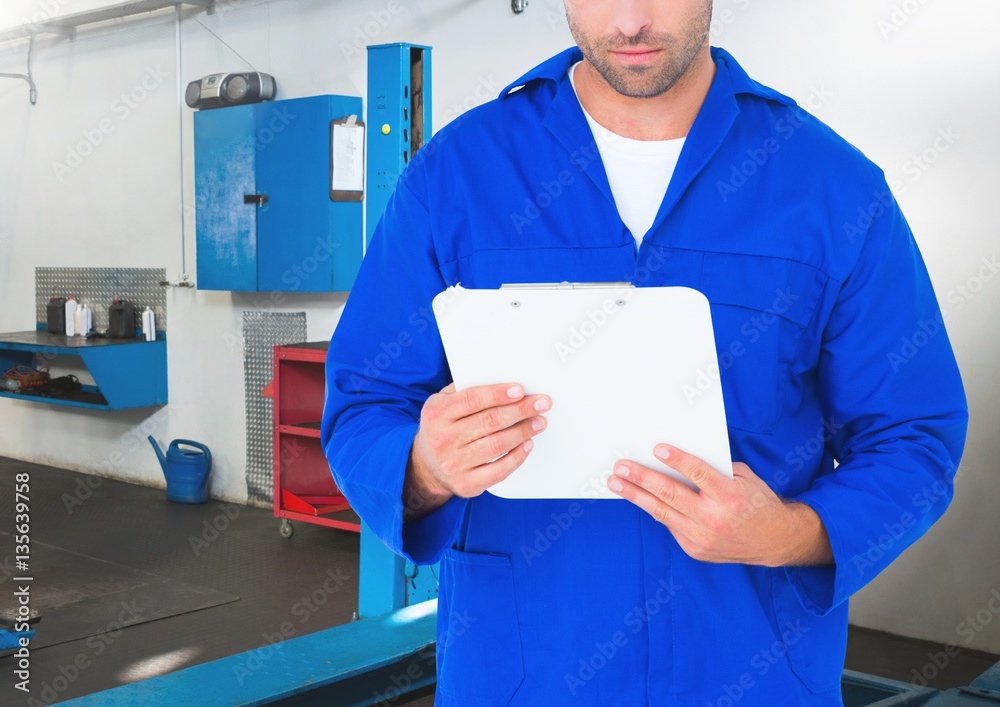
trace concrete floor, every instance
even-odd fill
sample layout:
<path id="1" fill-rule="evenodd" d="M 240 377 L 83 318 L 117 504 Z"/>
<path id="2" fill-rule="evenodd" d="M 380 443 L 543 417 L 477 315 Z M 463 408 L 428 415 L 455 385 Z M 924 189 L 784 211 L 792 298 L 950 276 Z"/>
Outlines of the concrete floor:
<path id="1" fill-rule="evenodd" d="M 139 679 L 139 667 L 153 665 L 166 672 L 264 646 L 284 622 L 292 622 L 298 636 L 347 623 L 357 607 L 358 535 L 300 523 L 290 540 L 278 536 L 278 521 L 270 511 L 213 502 L 192 506 L 165 502 L 162 491 L 0 457 L 0 531 L 13 528 L 14 474 L 30 471 L 32 539 L 147 572 L 238 595 L 241 600 L 128 627 L 110 641 L 78 640 L 39 649 L 32 654 L 32 701 L 13 688 L 9 658 L 0 658 L 0 703 L 6 707 L 47 704 L 99 691 Z M 862 629 L 851 628 L 846 668 L 909 682 L 941 646 Z M 964 650 L 928 681 L 933 688 L 965 685 L 1000 657 Z M 321 606 L 303 612 L 301 600 L 322 586 L 330 571 L 345 579 Z M 433 705 L 432 687 L 394 704 L 424 707 Z M 234 516 L 216 537 L 206 530 L 206 523 L 227 515 Z M 13 589 L 8 574 L 0 572 L 0 593 Z M 85 655 L 88 668 L 75 673 L 68 667 Z M 0 548 L 0 563 L 13 548 Z M 45 631 L 44 617 L 37 629 Z"/>

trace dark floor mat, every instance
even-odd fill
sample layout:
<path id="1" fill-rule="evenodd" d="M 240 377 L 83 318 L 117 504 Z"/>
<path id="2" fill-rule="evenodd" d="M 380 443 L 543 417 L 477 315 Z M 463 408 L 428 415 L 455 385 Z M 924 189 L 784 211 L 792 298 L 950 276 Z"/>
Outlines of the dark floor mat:
<path id="1" fill-rule="evenodd" d="M 32 608 L 41 614 L 42 620 L 34 627 L 38 633 L 31 642 L 33 650 L 106 633 L 117 633 L 121 628 L 236 601 L 238 596 L 201 586 L 194 585 L 60 548 L 43 542 L 33 541 L 31 545 L 31 562 L 34 578 L 29 584 Z M 12 593 L 0 596 L 0 609 L 6 609 L 15 599 Z M 12 547 L 13 541 L 11 534 L 0 531 L 0 541 Z"/>

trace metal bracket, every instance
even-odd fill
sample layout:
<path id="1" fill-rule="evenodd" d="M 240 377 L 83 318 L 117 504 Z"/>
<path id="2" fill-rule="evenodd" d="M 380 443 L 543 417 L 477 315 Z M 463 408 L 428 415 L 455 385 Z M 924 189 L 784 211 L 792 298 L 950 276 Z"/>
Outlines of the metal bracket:
<path id="1" fill-rule="evenodd" d="M 215 8 L 216 0 L 186 0 L 185 4 L 194 5 L 205 8 L 206 14 L 211 15 L 215 13 Z"/>
<path id="2" fill-rule="evenodd" d="M 28 74 L 0 73 L 0 78 L 24 79 L 29 85 L 29 98 L 32 105 L 35 105 L 37 100 L 37 89 L 32 79 Z"/>
<path id="3" fill-rule="evenodd" d="M 244 204 L 255 204 L 259 207 L 262 207 L 268 200 L 268 196 L 265 194 L 248 194 L 244 196 Z"/>

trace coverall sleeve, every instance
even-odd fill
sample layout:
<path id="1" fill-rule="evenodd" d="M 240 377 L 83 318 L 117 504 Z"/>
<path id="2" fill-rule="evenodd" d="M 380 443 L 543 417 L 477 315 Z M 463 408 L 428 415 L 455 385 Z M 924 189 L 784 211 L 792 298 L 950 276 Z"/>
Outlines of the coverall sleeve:
<path id="1" fill-rule="evenodd" d="M 416 195 L 420 190 L 407 183 L 415 172 L 408 170 L 400 179 L 376 228 L 330 344 L 326 365 L 326 394 L 320 438 L 335 481 L 357 514 L 391 550 L 418 564 L 435 563 L 454 542 L 467 500 L 455 497 L 419 521 L 404 523 L 402 491 L 406 468 L 424 401 L 452 381 L 431 307 L 433 297 L 445 289 L 433 246 L 431 219 L 425 204 Z"/>
<path id="2" fill-rule="evenodd" d="M 831 542 L 835 566 L 784 568 L 805 609 L 820 616 L 828 612 L 863 587 L 915 541 L 944 513 L 953 496 L 953 483 L 965 442 L 968 414 L 961 378 L 932 286 L 912 234 L 894 199 L 872 220 L 854 267 L 842 284 L 823 335 L 818 371 L 824 418 L 835 431 L 828 444 L 840 466 L 817 479 L 812 486 L 795 499 L 812 507 L 822 520 Z"/>

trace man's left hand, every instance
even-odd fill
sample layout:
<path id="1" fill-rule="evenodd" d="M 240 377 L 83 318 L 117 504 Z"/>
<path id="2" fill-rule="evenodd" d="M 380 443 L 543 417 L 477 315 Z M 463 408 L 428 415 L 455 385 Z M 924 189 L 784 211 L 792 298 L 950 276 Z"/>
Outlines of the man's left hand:
<path id="1" fill-rule="evenodd" d="M 653 450 L 656 457 L 685 477 L 701 491 L 696 491 L 680 481 L 633 461 L 621 460 L 615 463 L 615 473 L 608 479 L 608 486 L 613 492 L 637 505 L 669 529 L 683 550 L 694 559 L 715 563 L 737 563 L 770 566 L 832 564 L 833 558 L 827 534 L 818 515 L 806 504 L 784 501 L 744 463 L 733 463 L 734 478 L 730 479 L 700 459 L 672 446 L 660 444 Z"/>

